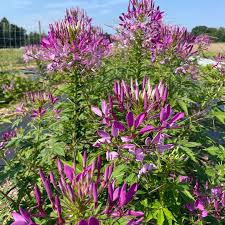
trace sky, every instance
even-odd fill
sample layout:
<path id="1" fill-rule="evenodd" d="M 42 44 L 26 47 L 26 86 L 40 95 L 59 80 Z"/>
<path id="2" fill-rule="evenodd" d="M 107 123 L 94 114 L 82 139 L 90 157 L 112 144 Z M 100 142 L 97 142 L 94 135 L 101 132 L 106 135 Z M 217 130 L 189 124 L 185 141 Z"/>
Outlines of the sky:
<path id="1" fill-rule="evenodd" d="M 126 12 L 128 0 L 0 0 L 1 5 L 0 10 L 0 17 L 6 17 L 12 23 L 22 26 L 29 31 L 38 31 L 38 21 L 41 21 L 41 26 L 43 31 L 47 32 L 48 28 L 48 24 L 61 19 L 64 15 L 65 9 L 78 6 L 86 10 L 89 16 L 93 18 L 94 23 L 101 26 L 106 31 L 112 33 L 113 31 L 110 27 L 117 24 L 119 15 L 123 12 Z M 225 27 L 225 15 L 224 11 L 225 7 L 225 0 L 156 0 L 156 4 L 160 6 L 161 10 L 165 12 L 165 19 L 168 24 L 179 25 L 187 27 L 190 31 L 194 26 L 201 25 L 205 25 L 211 27 L 218 27 L 222 26 Z"/>

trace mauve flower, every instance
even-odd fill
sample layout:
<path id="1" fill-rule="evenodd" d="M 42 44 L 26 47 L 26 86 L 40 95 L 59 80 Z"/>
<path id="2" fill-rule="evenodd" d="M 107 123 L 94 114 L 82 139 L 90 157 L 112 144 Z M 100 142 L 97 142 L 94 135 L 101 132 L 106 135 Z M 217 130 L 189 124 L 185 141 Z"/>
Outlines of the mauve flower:
<path id="1" fill-rule="evenodd" d="M 184 206 L 191 212 L 192 212 L 196 209 L 195 208 L 193 203 L 189 203 Z"/>
<path id="2" fill-rule="evenodd" d="M 33 111 L 31 117 L 36 118 L 37 117 L 41 118 L 46 112 L 46 109 L 44 109 L 41 107 L 40 107 L 36 110 L 35 108 Z"/>
<path id="3" fill-rule="evenodd" d="M 200 198 L 198 198 L 195 202 L 194 204 L 196 209 L 199 209 L 200 211 L 204 211 L 205 209 L 204 205 Z"/>
<path id="4" fill-rule="evenodd" d="M 131 154 L 135 156 L 136 161 L 143 161 L 143 160 L 145 156 L 145 155 L 142 149 L 138 148 L 136 148 L 136 145 L 134 148 L 130 148 L 129 151 Z"/>
<path id="5" fill-rule="evenodd" d="M 92 106 L 91 108 L 92 112 L 93 112 L 100 117 L 102 117 L 102 111 L 97 107 L 96 106 Z"/>
<path id="6" fill-rule="evenodd" d="M 37 185 L 35 187 L 35 194 L 37 206 L 30 208 L 30 215 L 24 210 L 20 209 L 20 213 L 13 213 L 15 221 L 12 225 L 37 225 L 32 222 L 31 218 L 38 218 L 41 223 L 43 218 L 50 218 L 55 219 L 55 224 L 62 225 L 66 222 L 76 224 L 87 224 L 89 225 L 100 224 L 100 220 L 104 222 L 107 214 L 107 220 L 113 221 L 123 217 L 129 220 L 136 218 L 138 220 L 143 217 L 143 213 L 138 211 L 130 210 L 127 206 L 133 198 L 137 190 L 137 184 L 132 184 L 126 191 L 126 182 L 120 187 L 115 187 L 115 180 L 111 181 L 114 166 L 113 164 L 106 166 L 105 171 L 101 171 L 101 160 L 100 156 L 89 165 L 86 165 L 87 159 L 87 154 L 84 153 L 82 161 L 82 166 L 77 169 L 77 165 L 69 166 L 64 164 L 59 160 L 57 160 L 58 173 L 59 175 L 58 181 L 56 181 L 52 172 L 47 177 L 41 169 L 40 171 L 40 175 L 44 188 L 47 193 L 47 199 L 43 200 L 39 189 Z M 106 200 L 102 206 L 102 204 L 98 204 L 99 196 L 103 196 L 105 189 L 108 189 L 108 197 L 106 194 Z M 95 213 L 92 217 L 84 218 L 80 215 L 89 215 L 90 212 Z M 98 213 L 94 210 L 98 207 Z M 64 202 L 68 202 L 65 207 Z M 35 214 L 32 213 L 35 208 Z M 75 207 L 77 210 L 73 211 Z M 51 204 L 49 205 L 48 199 Z M 84 211 L 89 210 L 87 213 Z"/>
<path id="7" fill-rule="evenodd" d="M 97 132 L 98 134 L 101 138 L 96 141 L 93 145 L 95 147 L 100 147 L 102 143 L 103 144 L 105 143 L 109 144 L 111 143 L 111 139 L 110 135 L 106 132 L 102 130 L 100 130 Z"/>
<path id="8" fill-rule="evenodd" d="M 165 106 L 165 107 L 161 109 L 160 114 L 160 121 L 162 125 L 162 129 L 167 128 L 177 128 L 176 123 L 178 121 L 184 118 L 185 114 L 182 112 L 180 112 L 176 114 L 173 117 L 172 114 L 172 109 L 170 105 L 169 105 Z"/>
<path id="9" fill-rule="evenodd" d="M 121 188 L 119 196 L 119 206 L 121 207 L 126 205 L 130 202 L 134 195 L 137 191 L 138 185 L 135 183 L 132 185 L 131 186 L 128 191 L 129 192 L 126 192 L 126 188 L 127 184 L 125 182 Z"/>
<path id="10" fill-rule="evenodd" d="M 58 100 L 59 99 L 51 94 L 50 93 L 48 97 L 50 102 L 50 103 L 54 105 Z"/>
<path id="11" fill-rule="evenodd" d="M 74 175 L 74 169 L 71 167 L 65 164 L 64 167 L 64 172 L 66 176 L 70 182 L 71 184 L 73 181 L 74 177 L 75 173 Z"/>
<path id="12" fill-rule="evenodd" d="M 11 131 L 4 132 L 2 135 L 2 139 L 6 142 L 10 141 L 13 137 L 16 137 L 16 131 L 15 130 L 11 130 Z"/>
<path id="13" fill-rule="evenodd" d="M 84 11 L 78 8 L 66 10 L 66 14 L 65 19 L 49 26 L 50 30 L 47 36 L 42 39 L 41 46 L 42 55 L 38 56 L 40 60 L 48 64 L 47 68 L 50 72 L 58 70 L 59 71 L 68 71 L 76 69 L 82 73 L 85 71 L 92 71 L 100 66 L 102 58 L 106 57 L 110 52 L 111 47 L 109 38 L 105 35 L 101 29 L 92 25 L 92 19 L 88 17 Z"/>
<path id="14" fill-rule="evenodd" d="M 221 221 L 221 218 L 222 220 L 224 216 L 223 209 L 224 205 L 223 200 L 224 202 L 223 195 L 224 195 L 223 188 L 222 186 L 218 186 L 211 188 L 211 191 L 207 191 L 209 190 L 209 185 L 208 181 L 205 189 L 205 193 L 200 190 L 200 184 L 199 180 L 196 180 L 196 182 L 192 192 L 196 199 L 193 203 L 189 203 L 186 207 L 191 213 L 193 215 L 197 216 L 201 221 L 205 217 L 209 216 L 214 217 L 217 221 Z"/>
<path id="15" fill-rule="evenodd" d="M 40 60 L 42 57 L 44 53 L 43 52 L 40 45 L 29 45 L 25 47 L 24 46 L 23 54 L 23 58 L 26 63 L 30 62 L 31 61 Z"/>
<path id="16" fill-rule="evenodd" d="M 99 139 L 94 144 L 95 147 L 102 148 L 107 151 L 107 159 L 116 157 L 119 155 L 119 160 L 129 160 L 144 161 L 146 156 L 156 150 L 162 154 L 166 151 L 174 148 L 174 144 L 165 142 L 173 137 L 167 134 L 169 129 L 179 128 L 178 123 L 184 116 L 184 112 L 173 113 L 172 107 L 167 103 L 168 89 L 161 81 L 156 87 L 152 87 L 149 79 L 145 76 L 142 82 L 142 90 L 136 79 L 134 82 L 131 78 L 130 85 L 124 82 L 115 81 L 113 87 L 114 95 L 110 96 L 109 101 L 103 100 L 101 109 L 92 106 L 92 111 L 99 117 L 106 118 L 103 112 L 107 111 L 107 123 L 100 122 L 104 125 L 104 130 L 99 130 L 98 133 Z M 149 133 L 152 139 L 145 146 L 145 143 L 141 143 Z M 130 157 L 127 153 L 126 148 L 129 153 L 136 157 Z M 111 151 L 114 155 L 109 156 Z"/>
<path id="17" fill-rule="evenodd" d="M 113 151 L 114 152 L 107 152 L 106 155 L 106 159 L 109 161 L 111 161 L 119 157 L 119 154 L 117 152 Z"/>
<path id="18" fill-rule="evenodd" d="M 61 225 L 65 224 L 65 222 L 62 216 L 62 212 L 60 200 L 58 196 L 55 197 L 55 202 L 57 214 L 58 215 L 57 222 L 59 225 Z"/>
<path id="19" fill-rule="evenodd" d="M 16 111 L 17 113 L 21 113 L 21 114 L 27 111 L 25 110 L 24 105 L 22 102 L 20 105 L 16 107 Z"/>
<path id="20" fill-rule="evenodd" d="M 150 145 L 154 144 L 158 152 L 162 154 L 163 153 L 167 150 L 169 150 L 173 148 L 174 148 L 174 144 L 164 144 L 165 139 L 170 137 L 168 136 L 167 135 L 160 132 L 159 132 L 153 137 L 152 141 L 150 138 L 146 138 L 145 143 L 148 146 L 152 146 Z"/>
<path id="21" fill-rule="evenodd" d="M 41 207 L 42 206 L 41 199 L 41 195 L 39 187 L 36 185 L 35 184 L 34 193 L 35 191 L 35 196 L 38 207 Z"/>
<path id="22" fill-rule="evenodd" d="M 98 221 L 95 217 L 91 217 L 87 220 L 83 220 L 79 221 L 78 225 L 100 225 L 99 219 Z"/>
<path id="23" fill-rule="evenodd" d="M 201 214 L 202 217 L 204 218 L 208 216 L 208 211 L 207 210 L 203 210 Z"/>
<path id="24" fill-rule="evenodd" d="M 134 124 L 134 116 L 132 112 L 128 112 L 126 116 L 126 119 L 128 127 L 131 128 Z"/>
<path id="25" fill-rule="evenodd" d="M 143 220 L 144 222 L 144 217 L 142 217 L 138 219 L 133 219 L 129 221 L 126 225 L 138 225 L 142 224 Z"/>
<path id="26" fill-rule="evenodd" d="M 33 222 L 29 214 L 24 209 L 20 207 L 20 213 L 14 212 L 12 214 L 14 221 L 14 222 L 10 224 L 12 225 L 37 225 L 37 224 Z"/>
<path id="27" fill-rule="evenodd" d="M 222 195 L 222 200 L 221 198 L 222 203 L 222 207 L 225 207 L 225 190 Z"/>
<path id="28" fill-rule="evenodd" d="M 5 144 L 4 142 L 0 142 L 0 150 L 4 148 Z"/>
<path id="29" fill-rule="evenodd" d="M 194 188 L 193 193 L 198 196 L 200 193 L 200 187 L 199 180 L 196 180 L 196 182 Z"/>
<path id="30" fill-rule="evenodd" d="M 139 170 L 138 174 L 138 178 L 142 177 L 141 176 L 141 175 L 146 174 L 149 172 L 150 172 L 157 169 L 157 166 L 153 163 L 149 163 L 151 164 L 144 164 L 144 166 Z"/>
<path id="31" fill-rule="evenodd" d="M 189 181 L 189 177 L 187 176 L 179 176 L 179 179 L 180 183 L 187 183 Z"/>
<path id="32" fill-rule="evenodd" d="M 218 186 L 211 189 L 211 191 L 212 195 L 216 197 L 221 198 L 223 193 L 223 188 L 220 186 Z"/>
<path id="33" fill-rule="evenodd" d="M 60 113 L 61 115 L 61 110 L 59 109 L 53 109 L 53 115 L 56 120 L 59 120 L 61 118 Z"/>

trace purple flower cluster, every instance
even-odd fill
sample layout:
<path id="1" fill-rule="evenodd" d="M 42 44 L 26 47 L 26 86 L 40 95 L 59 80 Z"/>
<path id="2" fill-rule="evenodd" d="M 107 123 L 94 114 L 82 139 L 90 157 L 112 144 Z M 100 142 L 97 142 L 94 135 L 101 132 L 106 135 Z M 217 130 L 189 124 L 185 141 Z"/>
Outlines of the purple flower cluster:
<path id="1" fill-rule="evenodd" d="M 119 18 L 120 22 L 118 29 L 118 33 L 114 38 L 119 42 L 119 46 L 128 47 L 137 44 L 142 48 L 146 50 L 150 53 L 152 62 L 154 62 L 157 60 L 161 63 L 165 64 L 175 58 L 187 61 L 189 57 L 198 52 L 194 50 L 194 45 L 197 44 L 200 48 L 205 48 L 208 42 L 208 40 L 206 36 L 195 37 L 188 32 L 185 28 L 181 28 L 176 26 L 171 26 L 164 24 L 163 19 L 163 12 L 160 11 L 159 7 L 155 6 L 154 0 L 130 0 L 127 12 L 122 14 Z"/>
<path id="2" fill-rule="evenodd" d="M 131 43 L 137 38 L 137 34 L 138 32 L 142 34 L 143 46 L 148 47 L 150 43 L 156 43 L 159 37 L 158 36 L 162 25 L 162 21 L 163 13 L 159 9 L 154 6 L 154 1 L 142 0 L 141 1 L 137 0 L 129 0 L 128 12 L 122 14 L 119 18 L 120 22 L 118 29 L 118 34 L 115 38 L 120 41 L 123 45 L 127 46 Z"/>
<path id="3" fill-rule="evenodd" d="M 26 225 L 37 224 L 33 222 L 35 218 L 43 219 L 53 219 L 58 225 L 69 224 L 67 223 L 82 225 L 88 224 L 89 225 L 100 224 L 101 220 L 115 219 L 126 218 L 129 224 L 139 224 L 143 219 L 144 214 L 140 211 L 136 211 L 127 208 L 127 206 L 133 198 L 137 190 L 138 186 L 135 182 L 127 190 L 127 184 L 125 183 L 120 187 L 116 187 L 116 180 L 112 180 L 113 164 L 106 166 L 105 171 L 102 173 L 100 156 L 89 165 L 87 165 L 87 156 L 85 151 L 83 158 L 83 164 L 81 172 L 75 164 L 71 167 L 58 160 L 57 164 L 59 175 L 58 181 L 57 182 L 52 172 L 47 177 L 41 169 L 40 172 L 40 176 L 52 208 L 56 216 L 52 218 L 52 212 L 50 216 L 45 204 L 46 200 L 42 199 L 40 188 L 36 185 L 34 191 L 37 205 L 27 212 L 20 207 L 20 213 L 13 212 L 13 216 L 15 221 L 11 224 L 16 225 L 22 224 Z M 107 193 L 107 199 L 104 205 L 99 205 L 99 200 L 106 191 Z"/>
<path id="4" fill-rule="evenodd" d="M 194 187 L 192 191 L 195 201 L 187 204 L 186 207 L 192 215 L 197 217 L 197 218 L 201 220 L 206 217 L 208 216 L 212 216 L 219 221 L 223 220 L 225 219 L 224 214 L 225 216 L 225 191 L 223 186 L 218 186 L 212 187 L 210 190 L 209 185 L 207 180 L 205 187 L 205 190 L 201 190 L 199 181 L 197 180 Z M 188 182 L 188 179 L 186 179 L 185 182 Z"/>
<path id="5" fill-rule="evenodd" d="M 42 40 L 40 49 L 41 55 L 37 54 L 39 59 L 43 61 L 47 61 L 48 65 L 47 67 L 49 71 L 59 71 L 70 70 L 74 68 L 79 69 L 79 71 L 88 70 L 94 69 L 100 65 L 102 58 L 108 55 L 110 51 L 110 41 L 100 28 L 92 26 L 92 19 L 88 17 L 84 11 L 77 8 L 75 9 L 67 10 L 65 18 L 61 21 L 50 25 L 50 30 L 47 37 L 44 37 Z M 27 52 L 25 56 L 30 56 Z"/>
<path id="6" fill-rule="evenodd" d="M 53 114 L 56 119 L 59 119 L 60 117 L 60 110 L 56 108 L 53 108 L 56 103 L 58 102 L 58 98 L 49 93 L 43 92 L 29 92 L 25 94 L 25 99 L 24 101 L 29 108 L 32 108 L 31 113 L 31 117 L 36 118 L 40 118 L 44 116 L 47 111 L 52 111 Z M 16 112 L 19 114 L 24 114 L 28 112 L 27 108 L 24 105 L 24 103 L 22 103 L 16 108 Z"/>
<path id="7" fill-rule="evenodd" d="M 161 36 L 157 44 L 156 45 L 156 55 L 162 56 L 167 59 L 170 59 L 176 57 L 182 60 L 182 61 L 186 61 L 197 52 L 193 50 L 196 37 L 192 35 L 188 32 L 186 28 L 181 27 L 164 25 L 161 31 L 160 32 L 160 36 Z"/>
<path id="8" fill-rule="evenodd" d="M 34 60 L 41 60 L 44 54 L 44 53 L 40 45 L 29 45 L 25 47 L 24 46 L 23 53 L 24 51 L 23 56 L 23 60 L 27 63 Z"/>
<path id="9" fill-rule="evenodd" d="M 197 76 L 199 72 L 198 67 L 196 64 L 192 63 L 188 62 L 190 63 L 183 64 L 185 65 L 180 66 L 175 69 L 175 74 L 186 75 L 191 75 L 192 79 L 197 79 Z"/>
<path id="10" fill-rule="evenodd" d="M 12 81 L 10 84 L 2 84 L 2 89 L 4 94 L 5 93 L 10 92 L 14 90 L 15 85 Z"/>
<path id="11" fill-rule="evenodd" d="M 219 54 L 215 57 L 216 62 L 214 66 L 213 67 L 217 69 L 221 74 L 225 74 L 225 55 Z"/>
<path id="12" fill-rule="evenodd" d="M 195 40 L 195 45 L 197 45 L 198 52 L 199 51 L 207 50 L 209 46 L 211 43 L 210 37 L 204 34 L 197 36 Z"/>
<path id="13" fill-rule="evenodd" d="M 8 131 L 3 133 L 0 140 L 0 150 L 3 149 L 12 138 L 16 137 L 16 131 L 14 130 L 10 131 Z"/>
<path id="14" fill-rule="evenodd" d="M 114 95 L 109 97 L 108 103 L 105 99 L 102 102 L 101 109 L 95 106 L 92 107 L 92 111 L 99 117 L 101 118 L 101 125 L 105 127 L 105 129 L 100 129 L 98 132 L 99 139 L 95 142 L 94 146 L 98 148 L 102 147 L 106 152 L 106 156 L 108 160 L 112 160 L 116 158 L 127 160 L 131 160 L 133 159 L 141 163 L 143 167 L 139 170 L 139 175 L 156 168 L 153 164 L 146 163 L 144 158 L 156 152 L 161 154 L 168 150 L 173 148 L 175 144 L 166 143 L 171 137 L 168 133 L 169 130 L 178 128 L 177 122 L 181 120 L 184 116 L 184 112 L 174 113 L 170 105 L 167 103 L 168 89 L 162 82 L 154 88 L 150 85 L 150 80 L 145 77 L 142 84 L 142 88 L 140 88 L 137 81 L 133 82 L 132 79 L 130 86 L 123 81 L 121 82 L 115 81 L 114 88 Z"/>

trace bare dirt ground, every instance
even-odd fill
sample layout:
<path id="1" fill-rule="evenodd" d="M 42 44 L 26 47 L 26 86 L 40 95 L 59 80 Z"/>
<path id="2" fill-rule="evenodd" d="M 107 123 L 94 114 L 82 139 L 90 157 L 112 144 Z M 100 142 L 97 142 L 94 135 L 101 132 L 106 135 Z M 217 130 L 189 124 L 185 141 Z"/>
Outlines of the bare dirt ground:
<path id="1" fill-rule="evenodd" d="M 211 43 L 211 44 L 208 50 L 210 53 L 216 53 L 214 54 L 223 53 L 225 54 L 225 43 Z"/>

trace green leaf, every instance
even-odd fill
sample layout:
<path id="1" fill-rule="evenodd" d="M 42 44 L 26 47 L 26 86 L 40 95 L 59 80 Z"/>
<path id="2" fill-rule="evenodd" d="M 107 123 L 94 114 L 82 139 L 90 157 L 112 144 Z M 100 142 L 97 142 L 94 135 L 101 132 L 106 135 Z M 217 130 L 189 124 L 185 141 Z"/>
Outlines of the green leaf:
<path id="1" fill-rule="evenodd" d="M 197 162 L 198 162 L 196 158 L 196 156 L 194 152 L 190 149 L 186 147 L 181 146 L 181 148 L 187 156 L 189 156 L 192 161 Z"/>
<path id="2" fill-rule="evenodd" d="M 194 201 L 195 200 L 193 196 L 191 194 L 187 189 L 185 189 L 181 192 L 190 199 L 192 199 Z"/>
<path id="3" fill-rule="evenodd" d="M 157 221 L 157 225 L 163 225 L 163 224 L 165 220 L 164 213 L 163 209 L 159 209 L 161 210 L 158 210 Z"/>
<path id="4" fill-rule="evenodd" d="M 145 199 L 141 201 L 141 205 L 142 205 L 147 208 L 149 207 L 148 200 L 149 199 Z"/>
<path id="5" fill-rule="evenodd" d="M 127 166 L 124 164 L 120 164 L 122 165 L 118 165 L 117 168 L 116 166 L 113 172 L 112 177 L 116 178 L 116 179 L 119 184 L 122 183 L 124 176 L 126 172 Z"/>
<path id="6" fill-rule="evenodd" d="M 182 145 L 189 148 L 198 147 L 202 145 L 201 143 L 193 142 L 183 141 L 185 142 L 181 142 Z"/>
<path id="7" fill-rule="evenodd" d="M 65 144 L 63 143 L 55 143 L 54 147 L 53 145 L 52 147 L 54 155 L 55 154 L 61 156 L 65 156 Z"/>
<path id="8" fill-rule="evenodd" d="M 164 213 L 167 219 L 171 220 L 175 220 L 174 216 L 173 215 L 168 209 L 169 208 L 163 208 Z"/>
<path id="9" fill-rule="evenodd" d="M 180 100 L 179 99 L 178 104 L 185 113 L 187 116 L 188 114 L 188 109 L 187 105 L 184 101 Z"/>
<path id="10" fill-rule="evenodd" d="M 170 213 L 172 212 L 167 209 L 169 208 L 163 208 L 163 211 L 169 224 L 172 225 L 172 221 L 176 221 L 176 220 L 172 213 Z"/>
<path id="11" fill-rule="evenodd" d="M 225 112 L 218 110 L 215 111 L 211 114 L 216 117 L 217 121 L 218 120 L 223 124 L 225 124 Z"/>
<path id="12" fill-rule="evenodd" d="M 1 119 L 0 124 L 2 124 L 3 122 L 3 124 L 7 123 L 8 124 L 12 124 L 11 120 L 7 119 Z"/>

